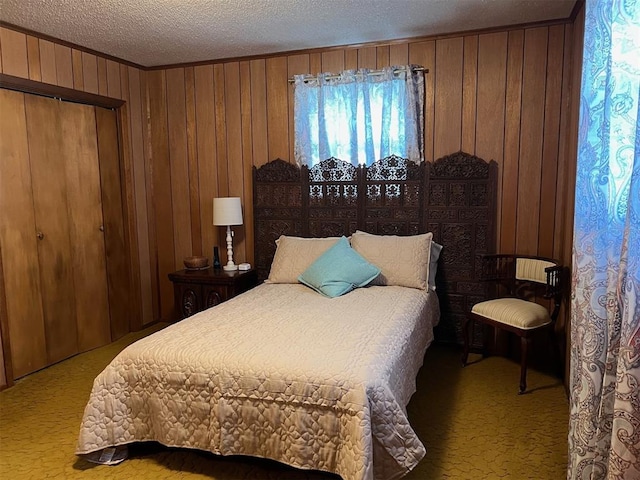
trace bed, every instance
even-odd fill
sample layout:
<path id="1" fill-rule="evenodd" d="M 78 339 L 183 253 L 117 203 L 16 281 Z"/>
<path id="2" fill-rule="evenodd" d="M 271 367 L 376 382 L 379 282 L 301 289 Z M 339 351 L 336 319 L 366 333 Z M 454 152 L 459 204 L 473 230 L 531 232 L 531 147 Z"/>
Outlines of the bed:
<path id="1" fill-rule="evenodd" d="M 426 167 L 393 156 L 369 168 L 355 167 L 331 158 L 308 170 L 277 159 L 254 171 L 254 206 L 256 267 L 265 283 L 226 302 L 170 326 L 125 348 L 96 379 L 83 417 L 76 454 L 87 455 L 135 442 L 156 441 L 168 446 L 200 449 L 223 455 L 248 455 L 273 459 L 300 468 L 333 472 L 348 480 L 400 478 L 417 465 L 426 451 L 407 419 L 406 406 L 415 390 L 415 380 L 425 353 L 434 338 L 436 325 L 445 325 L 443 338 L 456 329 L 456 303 L 469 297 L 483 297 L 483 286 L 474 287 L 473 272 L 476 257 L 491 245 L 494 164 L 460 153 Z M 368 269 L 360 288 L 325 291 L 348 284 L 342 277 L 314 283 L 309 272 L 333 251 L 334 260 L 357 252 L 357 261 L 380 270 L 372 278 Z M 434 237 L 444 245 L 435 277 L 433 261 Z M 473 260 L 460 269 L 455 268 L 460 258 Z M 452 236 L 466 241 L 448 244 Z M 344 268 L 349 275 L 361 268 Z"/>

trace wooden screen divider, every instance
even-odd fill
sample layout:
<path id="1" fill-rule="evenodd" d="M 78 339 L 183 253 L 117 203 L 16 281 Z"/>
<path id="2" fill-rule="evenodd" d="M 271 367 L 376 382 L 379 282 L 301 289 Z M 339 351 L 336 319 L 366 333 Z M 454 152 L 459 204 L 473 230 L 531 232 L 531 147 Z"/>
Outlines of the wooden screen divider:
<path id="1" fill-rule="evenodd" d="M 255 251 L 255 262 L 260 280 L 267 279 L 276 248 L 276 240 L 282 235 L 307 237 L 348 236 L 358 230 L 380 235 L 412 235 L 433 232 L 433 240 L 444 246 L 440 256 L 435 285 L 441 311 L 441 321 L 436 330 L 436 340 L 443 343 L 462 344 L 462 327 L 466 313 L 473 304 L 486 298 L 486 286 L 478 281 L 481 255 L 495 252 L 497 165 L 461 151 L 434 161 L 417 164 L 396 156 L 387 157 L 369 166 L 355 166 L 335 158 L 329 158 L 310 168 L 277 159 L 253 170 Z M 482 347 L 482 336 L 479 330 L 473 340 L 473 347 Z"/>

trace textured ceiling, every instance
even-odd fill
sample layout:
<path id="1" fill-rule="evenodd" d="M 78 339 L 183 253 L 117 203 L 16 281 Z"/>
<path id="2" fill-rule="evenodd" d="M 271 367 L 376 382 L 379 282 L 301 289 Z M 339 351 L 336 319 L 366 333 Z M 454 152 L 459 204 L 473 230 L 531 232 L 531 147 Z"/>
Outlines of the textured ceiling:
<path id="1" fill-rule="evenodd" d="M 313 48 L 409 38 L 547 20 L 568 18 L 576 0 L 0 0 L 0 20 L 27 29 L 76 44 L 144 66 L 152 66 L 212 60 Z"/>

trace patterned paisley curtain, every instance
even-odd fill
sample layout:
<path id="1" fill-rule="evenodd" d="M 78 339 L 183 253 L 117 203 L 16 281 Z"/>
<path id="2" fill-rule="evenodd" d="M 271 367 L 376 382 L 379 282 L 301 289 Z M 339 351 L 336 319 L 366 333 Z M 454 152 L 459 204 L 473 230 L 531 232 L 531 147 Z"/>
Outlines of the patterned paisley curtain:
<path id="1" fill-rule="evenodd" d="M 323 73 L 311 78 L 307 75 L 294 75 L 295 158 L 298 164 L 311 166 L 330 157 L 335 157 L 355 165 L 362 164 L 369 165 L 375 161 L 393 154 L 417 162 L 424 159 L 424 72 L 410 65 L 386 67 L 380 71 L 371 71 L 367 69 L 345 71 L 338 74 Z"/>
<path id="2" fill-rule="evenodd" d="M 587 0 L 578 151 L 572 283 L 570 425 L 568 479 L 640 479 L 640 128 L 639 124 L 640 66 L 640 3 L 634 0 Z"/>

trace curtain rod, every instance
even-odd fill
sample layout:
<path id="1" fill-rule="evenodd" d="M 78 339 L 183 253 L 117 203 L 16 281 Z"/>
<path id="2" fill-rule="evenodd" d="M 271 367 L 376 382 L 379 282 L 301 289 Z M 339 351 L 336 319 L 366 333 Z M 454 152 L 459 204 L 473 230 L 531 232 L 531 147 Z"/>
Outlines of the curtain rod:
<path id="1" fill-rule="evenodd" d="M 319 77 L 316 75 L 306 75 L 303 81 L 305 82 L 315 80 Z M 429 70 L 423 67 L 414 67 L 409 70 L 416 71 L 423 71 L 425 74 L 430 72 Z M 407 72 L 408 68 L 404 67 L 402 68 L 398 68 L 394 70 L 393 74 L 403 73 Z M 331 75 L 328 75 L 324 78 L 330 80 L 340 78 L 342 74 L 335 74 Z M 383 70 L 370 70 L 369 73 L 371 75 L 381 75 L 384 73 Z M 295 83 L 295 79 L 292 77 L 288 79 L 288 83 Z M 356 76 L 362 75 L 357 73 L 356 73 Z"/>

